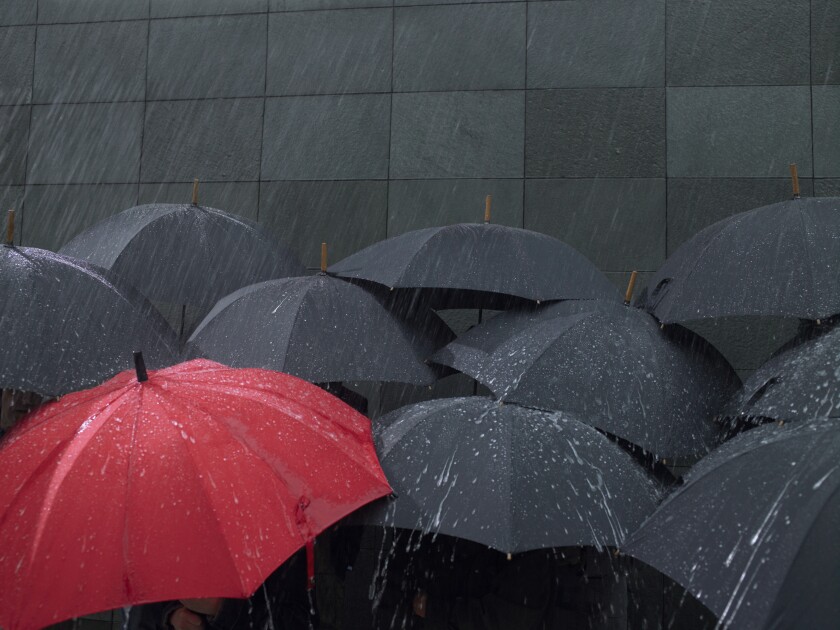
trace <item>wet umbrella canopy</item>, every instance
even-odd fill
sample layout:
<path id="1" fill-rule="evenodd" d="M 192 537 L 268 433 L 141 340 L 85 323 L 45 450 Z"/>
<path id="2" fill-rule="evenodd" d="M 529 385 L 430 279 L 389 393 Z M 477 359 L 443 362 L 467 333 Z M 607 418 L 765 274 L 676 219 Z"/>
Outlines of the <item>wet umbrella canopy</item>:
<path id="1" fill-rule="evenodd" d="M 742 629 L 777 628 L 834 628 L 840 615 L 837 587 L 840 581 L 840 467 L 840 424 L 835 419 L 781 426 L 773 424 L 757 428 L 731 440 L 697 464 L 686 479 L 686 485 L 670 497 L 621 550 L 653 566 L 680 583 L 719 617 L 721 627 Z"/>
<path id="2" fill-rule="evenodd" d="M 630 456 L 596 430 L 566 414 L 539 412 L 478 397 L 434 400 L 405 407 L 381 418 L 376 433 L 377 453 L 398 498 L 374 503 L 362 513 L 365 522 L 450 535 L 485 544 L 500 551 L 513 553 L 548 547 L 587 545 L 616 546 L 654 510 L 658 499 L 657 486 Z"/>
<path id="3" fill-rule="evenodd" d="M 566 411 L 585 422 L 665 458 L 684 457 L 707 452 L 718 442 L 720 429 L 713 419 L 736 389 L 740 381 L 724 358 L 703 339 L 678 326 L 663 331 L 651 315 L 634 308 L 605 301 L 571 301 L 546 306 L 534 311 L 503 313 L 467 332 L 433 356 L 432 360 L 462 371 L 489 388 L 501 400 L 541 409 Z"/>
<path id="4" fill-rule="evenodd" d="M 682 322 L 715 317 L 750 315 L 793 317 L 817 320 L 840 312 L 840 277 L 836 263 L 840 256 L 840 197 L 796 199 L 740 213 L 710 226 L 683 243 L 648 282 L 649 290 L 640 297 L 639 304 L 653 313 L 664 323 Z"/>
<path id="5" fill-rule="evenodd" d="M 290 376 L 263 370 L 233 370 L 208 361 L 194 361 L 149 374 L 144 382 L 131 370 L 96 388 L 72 394 L 41 408 L 7 436 L 0 447 L 0 467 L 5 473 L 0 495 L 0 622 L 8 630 L 36 628 L 81 614 L 139 603 L 183 598 L 246 597 L 285 560 L 324 529 L 359 506 L 390 492 L 373 450 L 369 420 L 317 387 Z"/>
<path id="6" fill-rule="evenodd" d="M 270 238 L 256 225 L 242 218 L 216 209 L 189 204 L 153 204 L 130 208 L 103 221 L 79 235 L 60 249 L 61 253 L 87 260 L 121 275 L 152 300 L 175 304 L 185 304 L 208 309 L 221 297 L 243 286 L 274 278 L 302 275 L 305 271 L 301 263 L 289 252 Z"/>
<path id="7" fill-rule="evenodd" d="M 834 417 L 840 417 L 840 327 L 823 326 L 813 337 L 778 354 L 758 369 L 745 383 L 726 407 L 725 414 L 730 417 L 765 418 L 787 421 Z"/>
<path id="8" fill-rule="evenodd" d="M 331 266 L 328 271 L 341 277 L 375 282 L 390 288 L 427 289 L 429 294 L 424 299 L 434 308 L 505 308 L 511 296 L 520 300 L 541 301 L 575 298 L 589 299 L 593 298 L 618 299 L 618 291 L 593 264 L 573 248 L 558 240 L 543 234 L 526 230 L 490 224 L 461 224 L 417 230 L 376 243 Z"/>
<path id="9" fill-rule="evenodd" d="M 190 338 L 188 352 L 192 356 L 203 356 L 236 367 L 259 367 L 283 371 L 313 382 L 358 381 L 391 381 L 427 385 L 436 381 L 437 373 L 423 361 L 455 336 L 436 315 L 429 311 L 412 319 L 403 319 L 390 312 L 372 295 L 359 287 L 324 274 L 312 276 L 269 281 L 245 287 L 222 299 L 206 317 Z"/>
<path id="10" fill-rule="evenodd" d="M 91 386 L 131 366 L 133 350 L 143 349 L 152 367 L 163 367 L 177 362 L 177 340 L 174 333 L 162 317 L 142 295 L 114 274 L 78 260 L 39 249 L 0 246 L 0 346 L 0 387 L 36 392 L 43 395 L 54 396 Z"/>

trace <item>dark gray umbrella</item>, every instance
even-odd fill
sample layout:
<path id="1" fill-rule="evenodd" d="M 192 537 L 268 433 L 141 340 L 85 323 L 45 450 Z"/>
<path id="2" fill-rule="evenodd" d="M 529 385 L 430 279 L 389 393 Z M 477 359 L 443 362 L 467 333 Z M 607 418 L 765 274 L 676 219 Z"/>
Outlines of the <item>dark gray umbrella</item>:
<path id="1" fill-rule="evenodd" d="M 92 386 L 133 365 L 133 351 L 142 350 L 151 368 L 161 368 L 178 362 L 177 340 L 175 334 L 162 317 L 142 295 L 114 274 L 77 260 L 40 249 L 0 246 L 0 388 L 25 390 L 48 396 L 59 395 Z"/>
<path id="2" fill-rule="evenodd" d="M 274 278 L 302 275 L 305 271 L 302 265 L 291 253 L 269 237 L 256 225 L 240 217 L 212 208 L 189 204 L 153 204 L 134 207 L 108 218 L 82 233 L 61 248 L 60 253 L 83 259 L 115 272 L 126 279 L 152 300 L 169 303 L 190 305 L 207 310 L 220 298 L 243 286 Z"/>
<path id="3" fill-rule="evenodd" d="M 822 198 L 796 199 L 740 213 L 709 226 L 681 245 L 653 276 L 638 302 L 664 323 L 681 322 L 717 317 L 751 315 L 794 317 L 817 320 L 840 312 L 840 277 L 837 266 L 840 255 L 840 198 Z"/>
<path id="4" fill-rule="evenodd" d="M 415 230 L 374 244 L 329 267 L 329 272 L 341 277 L 374 282 L 392 289 L 420 289 L 429 292 L 422 298 L 434 308 L 504 308 L 512 301 L 543 301 L 573 298 L 619 299 L 618 291 L 594 265 L 575 249 L 556 239 L 537 232 L 491 224 L 463 224 Z"/>
<path id="5" fill-rule="evenodd" d="M 754 372 L 744 385 L 733 397 L 724 411 L 724 415 L 733 418 L 769 419 L 786 421 L 805 420 L 817 418 L 840 417 L 840 327 L 823 325 L 817 328 L 798 343 L 789 345 Z"/>
<path id="6" fill-rule="evenodd" d="M 756 428 L 729 441 L 699 463 L 690 473 L 683 488 L 671 495 L 621 549 L 649 564 L 679 582 L 719 617 L 720 627 L 743 629 L 834 628 L 840 618 L 840 600 L 837 589 L 840 579 L 840 433 L 840 424 L 836 419 L 780 426 L 772 424 Z"/>
<path id="7" fill-rule="evenodd" d="M 313 382 L 362 381 L 391 381 L 427 385 L 436 380 L 438 373 L 424 362 L 427 357 L 454 337 L 450 329 L 431 311 L 404 319 L 387 310 L 375 296 L 352 284 L 323 274 L 313 276 L 272 280 L 242 288 L 220 300 L 200 324 L 188 341 L 188 357 L 202 356 L 235 367 L 256 367 L 282 371 Z"/>
<path id="8" fill-rule="evenodd" d="M 609 546 L 617 545 L 655 509 L 659 489 L 646 473 L 626 452 L 595 430 L 566 414 L 540 412 L 479 397 L 434 400 L 405 407 L 379 419 L 376 442 L 381 464 L 398 498 L 375 502 L 359 517 L 368 523 L 446 534 L 485 544 L 503 552 L 513 553 L 541 548 L 584 545 Z"/>
<path id="9" fill-rule="evenodd" d="M 740 383 L 727 361 L 704 340 L 679 326 L 663 330 L 650 314 L 621 304 L 599 301 L 569 301 L 543 307 L 535 311 L 503 313 L 470 330 L 432 356 L 432 360 L 465 373 L 490 389 L 501 400 L 541 409 L 566 411 L 589 424 L 621 438 L 661 458 L 684 457 L 704 453 L 718 443 L 720 428 L 713 420 Z"/>

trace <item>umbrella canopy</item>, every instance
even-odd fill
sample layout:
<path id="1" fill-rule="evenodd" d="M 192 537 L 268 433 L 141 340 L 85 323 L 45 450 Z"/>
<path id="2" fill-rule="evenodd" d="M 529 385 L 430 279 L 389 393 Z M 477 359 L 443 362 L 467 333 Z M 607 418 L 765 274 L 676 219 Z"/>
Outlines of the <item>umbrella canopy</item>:
<path id="1" fill-rule="evenodd" d="M 429 295 L 424 297 L 433 308 L 505 308 L 511 300 L 543 301 L 574 298 L 590 298 L 619 299 L 618 291 L 594 265 L 575 249 L 556 239 L 537 232 L 491 224 L 469 224 L 465 223 L 413 231 L 374 244 L 329 267 L 329 272 L 341 277 L 374 282 L 390 288 L 417 289 L 428 290 Z"/>
<path id="2" fill-rule="evenodd" d="M 718 317 L 752 315 L 821 319 L 840 312 L 840 274 L 835 263 L 840 259 L 840 198 L 794 199 L 738 214 L 713 224 L 683 243 L 653 276 L 647 286 L 651 289 L 640 296 L 639 304 L 654 314 L 663 323 L 683 322 Z"/>
<path id="3" fill-rule="evenodd" d="M 643 469 L 628 454 L 597 431 L 566 414 L 541 412 L 478 397 L 433 400 L 408 406 L 382 417 L 376 439 L 379 458 L 398 498 L 372 504 L 361 516 L 368 523 L 446 534 L 478 542 L 508 554 L 547 547 L 590 545 L 603 546 L 617 545 L 655 509 L 659 489 Z"/>
<path id="4" fill-rule="evenodd" d="M 0 387 L 29 391 L 48 396 L 54 396 L 91 386 L 131 366 L 131 351 L 144 349 L 153 367 L 161 367 L 178 362 L 178 343 L 174 332 L 151 304 L 125 281 L 113 274 L 81 261 L 40 249 L 8 246 L 0 246 L 0 346 Z"/>
<path id="5" fill-rule="evenodd" d="M 789 345 L 754 372 L 728 404 L 723 414 L 729 417 L 762 418 L 787 421 L 804 420 L 817 418 L 840 417 L 840 327 L 822 326 L 798 343 Z"/>
<path id="6" fill-rule="evenodd" d="M 203 356 L 236 367 L 261 367 L 286 372 L 313 382 L 356 381 L 391 381 L 428 385 L 436 380 L 438 374 L 423 361 L 455 336 L 431 310 L 405 319 L 386 309 L 376 297 L 359 287 L 324 274 L 319 275 L 268 281 L 243 288 L 222 299 L 198 326 L 188 342 L 188 356 Z"/>
<path id="7" fill-rule="evenodd" d="M 834 627 L 840 614 L 837 586 L 840 582 L 840 491 L 840 424 L 835 420 L 780 426 L 773 424 L 754 429 L 731 440 L 696 465 L 684 483 L 629 540 L 621 550 L 653 566 L 677 581 L 718 616 L 721 627 L 742 629 L 823 628 Z"/>
<path id="8" fill-rule="evenodd" d="M 212 208 L 189 204 L 153 204 L 134 207 L 108 218 L 77 236 L 61 248 L 60 253 L 84 259 L 117 273 L 126 279 L 152 300 L 209 309 L 219 298 L 243 286 L 274 278 L 302 275 L 305 271 L 302 265 L 291 253 L 275 242 L 256 225 L 240 217 Z"/>
<path id="9" fill-rule="evenodd" d="M 707 452 L 719 441 L 720 428 L 713 420 L 740 383 L 727 361 L 703 339 L 680 327 L 663 330 L 650 314 L 621 304 L 599 301 L 570 301 L 543 307 L 535 311 L 503 313 L 470 330 L 432 356 L 432 360 L 464 372 L 489 388 L 501 400 L 541 409 L 566 411 L 589 424 L 621 438 L 663 458 L 685 457 Z"/>
<path id="10" fill-rule="evenodd" d="M 262 370 L 235 370 L 207 361 L 192 361 L 150 374 L 144 383 L 132 372 L 124 372 L 97 388 L 69 395 L 29 416 L 0 446 L 0 469 L 5 473 L 0 495 L 0 622 L 8 630 L 40 627 L 89 612 L 158 600 L 212 597 L 246 597 L 289 556 L 324 529 L 358 507 L 391 491 L 376 460 L 368 420 L 319 388 L 290 376 Z"/>

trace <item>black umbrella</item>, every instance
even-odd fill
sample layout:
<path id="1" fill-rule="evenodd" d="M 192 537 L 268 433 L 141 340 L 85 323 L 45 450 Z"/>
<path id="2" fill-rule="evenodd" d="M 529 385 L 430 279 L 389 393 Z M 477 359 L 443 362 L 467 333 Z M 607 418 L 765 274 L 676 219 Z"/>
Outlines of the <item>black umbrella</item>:
<path id="1" fill-rule="evenodd" d="M 189 357 L 202 356 L 235 367 L 256 367 L 278 370 L 318 383 L 346 381 L 394 381 L 429 386 L 439 374 L 424 362 L 427 357 L 454 337 L 450 329 L 430 310 L 406 319 L 386 309 L 376 297 L 357 286 L 323 274 L 267 281 L 243 288 L 221 299 L 200 324 L 188 341 Z"/>
<path id="2" fill-rule="evenodd" d="M 392 289 L 424 290 L 422 299 L 434 308 L 506 308 L 512 303 L 543 301 L 573 298 L 593 298 L 618 299 L 618 291 L 601 272 L 579 252 L 559 240 L 537 232 L 491 224 L 469 224 L 465 223 L 412 231 L 374 244 L 329 267 L 329 272 L 344 278 L 374 282 Z"/>
<path id="3" fill-rule="evenodd" d="M 118 372 L 132 367 L 133 351 L 142 350 L 150 366 L 157 369 L 178 362 L 177 340 L 175 334 L 162 317 L 142 295 L 116 275 L 81 261 L 36 248 L 0 246 L 0 362 L 0 388 L 25 390 L 48 396 L 54 396 L 95 385 Z"/>
<path id="4" fill-rule="evenodd" d="M 741 629 L 834 628 L 840 618 L 840 600 L 837 596 L 840 567 L 840 426 L 836 419 L 779 426 L 772 424 L 754 429 L 731 440 L 696 465 L 687 478 L 685 486 L 669 497 L 621 549 L 649 564 L 679 582 L 719 617 L 720 627 Z"/>
<path id="5" fill-rule="evenodd" d="M 208 309 L 220 298 L 243 286 L 274 278 L 302 275 L 305 271 L 301 263 L 288 251 L 274 241 L 256 225 L 240 217 L 212 208 L 189 204 L 153 204 L 134 207 L 108 218 L 82 233 L 61 248 L 60 253 L 83 259 L 118 273 L 154 301 L 195 306 L 200 309 Z"/>
<path id="6" fill-rule="evenodd" d="M 724 415 L 730 418 L 763 419 L 790 421 L 832 417 L 840 417 L 840 327 L 823 325 L 810 330 L 798 343 L 789 344 L 756 371 L 733 397 L 725 409 Z"/>
<path id="7" fill-rule="evenodd" d="M 397 497 L 371 504 L 359 518 L 369 523 L 450 535 L 479 542 L 503 552 L 514 553 L 540 548 L 587 545 L 616 546 L 654 510 L 658 497 L 658 486 L 626 452 L 595 430 L 566 414 L 540 412 L 479 397 L 434 400 L 405 407 L 379 419 L 376 441 L 380 461 Z"/>
<path id="8" fill-rule="evenodd" d="M 503 313 L 470 330 L 432 356 L 432 360 L 466 373 L 491 390 L 501 400 L 541 409 L 566 411 L 585 422 L 664 458 L 682 457 L 705 453 L 719 441 L 720 428 L 713 420 L 740 383 L 726 360 L 704 340 L 679 326 L 663 330 L 650 314 L 621 304 L 599 301 L 569 301 L 543 307 L 534 311 Z"/>
<path id="9" fill-rule="evenodd" d="M 709 226 L 681 245 L 668 259 L 650 280 L 647 291 L 640 296 L 639 305 L 652 312 L 663 323 L 682 322 L 718 317 L 752 315 L 792 317 L 817 320 L 840 312 L 840 276 L 837 264 L 840 259 L 840 197 L 796 199 L 740 213 Z"/>

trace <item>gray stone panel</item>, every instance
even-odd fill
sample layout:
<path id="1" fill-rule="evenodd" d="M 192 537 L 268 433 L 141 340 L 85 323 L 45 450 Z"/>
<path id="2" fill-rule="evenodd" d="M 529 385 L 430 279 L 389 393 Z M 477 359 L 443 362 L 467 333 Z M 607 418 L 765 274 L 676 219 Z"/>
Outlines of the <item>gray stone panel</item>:
<path id="1" fill-rule="evenodd" d="M 143 19 L 147 18 L 149 14 L 149 0 L 38 0 L 38 23 L 43 24 L 120 20 Z M 28 0 L 34 4 L 34 0 Z"/>
<path id="2" fill-rule="evenodd" d="M 330 9 L 363 8 L 384 7 L 388 7 L 392 6 L 392 0 L 269 0 L 269 11 L 300 11 Z"/>
<path id="3" fill-rule="evenodd" d="M 0 105 L 26 103 L 30 102 L 32 89 L 32 74 L 34 53 L 35 27 L 20 26 L 16 27 L 0 28 L 0 84 Z"/>
<path id="4" fill-rule="evenodd" d="M 394 5 L 398 7 L 402 6 L 425 5 L 439 5 L 462 4 L 468 4 L 475 3 L 477 0 L 394 0 Z M 482 0 L 480 1 L 485 3 L 506 2 L 513 1 L 516 2 L 525 2 L 525 0 Z M 297 0 L 300 1 L 307 1 L 305 0 Z"/>
<path id="5" fill-rule="evenodd" d="M 3 0 L 0 4 L 0 26 L 35 24 L 37 16 L 37 3 L 32 0 Z"/>
<path id="6" fill-rule="evenodd" d="M 524 100 L 522 91 L 506 91 L 502 92 L 467 92 L 408 94 L 394 94 L 391 149 L 391 177 L 395 179 L 456 177 L 471 178 L 477 177 L 488 178 L 523 177 Z"/>
<path id="7" fill-rule="evenodd" d="M 665 89 L 626 88 L 622 89 L 580 89 L 531 91 L 527 94 L 526 175 L 530 177 L 663 177 L 665 173 Z"/>
<path id="8" fill-rule="evenodd" d="M 819 177 L 840 177 L 840 85 L 813 87 L 812 92 L 813 106 L 814 148 L 814 176 Z"/>
<path id="9" fill-rule="evenodd" d="M 266 106 L 263 142 L 262 180 L 344 179 L 385 179 L 388 172 L 388 144 L 390 95 L 351 95 L 347 96 L 315 96 L 266 99 Z"/>
<path id="10" fill-rule="evenodd" d="M 6 243 L 6 234 L 5 230 L 8 210 L 16 210 L 15 228 L 15 232 L 13 240 L 15 244 L 21 245 L 21 237 L 22 231 L 21 227 L 23 212 L 24 186 L 0 186 L 0 223 L 3 227 L 2 236 L 2 243 Z"/>
<path id="11" fill-rule="evenodd" d="M 671 178 L 668 182 L 668 255 L 672 254 L 679 245 L 709 225 L 735 214 L 790 199 L 792 195 L 792 184 L 789 177 L 776 179 L 736 178 Z M 813 180 L 800 178 L 800 187 L 802 196 L 812 196 L 814 187 Z"/>
<path id="12" fill-rule="evenodd" d="M 814 181 L 814 196 L 840 196 L 840 179 L 818 179 Z"/>
<path id="13" fill-rule="evenodd" d="M 388 236 L 394 236 L 408 231 L 463 222 L 480 223 L 484 220 L 485 197 L 492 194 L 491 211 L 491 223 L 522 228 L 523 180 L 495 180 L 447 179 L 442 180 L 391 180 L 389 187 L 388 224 Z"/>
<path id="14" fill-rule="evenodd" d="M 523 88 L 525 81 L 525 3 L 509 3 L 505 4 L 475 4 L 459 6 L 427 6 L 397 9 L 395 13 L 394 86 L 395 91 L 431 91 Z"/>
<path id="15" fill-rule="evenodd" d="M 143 103 L 118 103 L 113 104 L 56 105 L 33 106 L 29 150 L 27 183 L 36 184 L 59 183 L 129 183 L 138 179 L 143 121 Z"/>
<path id="16" fill-rule="evenodd" d="M 148 67 L 148 99 L 190 99 L 212 97 L 263 96 L 265 83 L 266 27 L 267 15 L 247 15 L 241 16 L 185 18 L 151 21 Z"/>
<path id="17" fill-rule="evenodd" d="M 667 108 L 668 148 L 668 175 L 676 177 L 783 177 L 787 175 L 789 162 L 798 163 L 800 176 L 810 177 L 812 172 L 811 149 L 811 118 L 810 87 L 721 87 L 717 88 L 668 88 Z"/>
<path id="18" fill-rule="evenodd" d="M 524 221 L 526 228 L 548 234 L 574 247 L 601 269 L 611 271 L 630 270 L 656 270 L 665 259 L 665 224 L 666 188 L 664 179 L 582 179 L 526 180 Z"/>
<path id="19" fill-rule="evenodd" d="M 308 11 L 270 15 L 269 22 L 267 93 L 271 95 L 324 94 L 350 92 L 388 92 L 391 86 L 392 11 L 387 9 L 371 9 L 352 11 Z"/>
<path id="20" fill-rule="evenodd" d="M 735 2 L 712 0 L 669 0 L 667 7 L 667 44 L 668 54 L 667 83 L 672 86 L 733 85 L 782 85 L 809 84 L 809 12 L 809 0 L 739 0 Z"/>
<path id="21" fill-rule="evenodd" d="M 811 0 L 811 76 L 813 84 L 840 84 L 840 4 L 835 0 Z"/>
<path id="22" fill-rule="evenodd" d="M 212 207 L 256 221 L 258 216 L 259 182 L 201 182 L 199 189 L 199 205 Z M 193 183 L 164 183 L 162 184 L 140 184 L 138 204 L 163 203 L 181 204 L 191 202 Z"/>
<path id="23" fill-rule="evenodd" d="M 30 113 L 30 106 L 9 106 L 0 108 L 0 184 L 25 184 L 26 172 L 27 148 L 27 140 L 29 131 Z"/>
<path id="24" fill-rule="evenodd" d="M 387 183 L 382 181 L 312 182 L 262 182 L 261 189 L 259 223 L 279 240 L 292 248 L 308 268 L 320 268 L 321 242 L 328 243 L 328 263 L 332 264 L 365 247 L 385 238 L 385 219 L 387 208 Z"/>
<path id="25" fill-rule="evenodd" d="M 110 216 L 137 204 L 137 185 L 77 185 L 55 186 L 26 186 L 22 241 L 24 245 L 55 251 L 79 233 Z"/>
<path id="26" fill-rule="evenodd" d="M 662 36 L 665 18 L 665 0 L 638 0 L 632 3 L 621 0 L 609 0 L 600 2 L 534 2 L 528 6 L 528 88 L 635 87 L 663 87 L 665 79 L 665 42 Z"/>
<path id="27" fill-rule="evenodd" d="M 123 22 L 39 26 L 35 59 L 34 100 L 39 103 L 135 100 L 143 100 L 145 96 L 145 74 L 148 21 Z"/>
<path id="28" fill-rule="evenodd" d="M 151 102 L 147 104 L 145 123 L 141 182 L 190 182 L 195 178 L 210 181 L 257 181 L 259 172 L 260 140 L 263 99 L 221 99 L 216 100 Z"/>
<path id="29" fill-rule="evenodd" d="M 164 18 L 215 15 L 253 13 L 265 13 L 268 9 L 268 0 L 151 0 L 150 13 L 152 18 Z"/>

